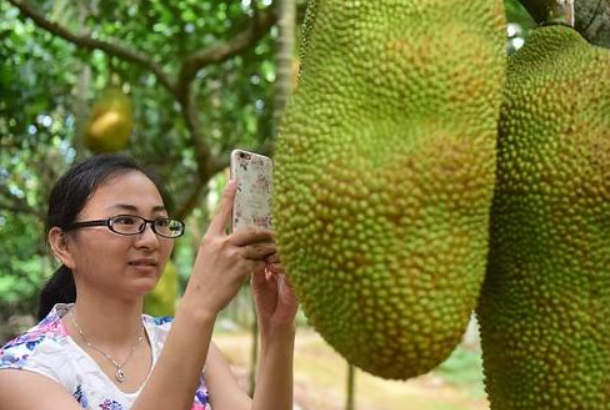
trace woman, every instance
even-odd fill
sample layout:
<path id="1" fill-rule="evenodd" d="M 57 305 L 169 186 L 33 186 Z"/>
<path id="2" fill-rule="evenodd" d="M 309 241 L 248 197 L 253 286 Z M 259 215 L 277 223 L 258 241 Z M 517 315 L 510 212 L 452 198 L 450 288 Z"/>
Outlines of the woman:
<path id="1" fill-rule="evenodd" d="M 143 299 L 156 285 L 170 256 L 175 239 L 184 233 L 184 223 L 170 218 L 154 178 L 128 158 L 115 155 L 92 156 L 67 172 L 57 183 L 50 196 L 47 225 L 49 246 L 62 264 L 41 295 L 41 314 L 46 317 L 36 326 L 0 349 L 0 410 L 29 410 L 42 407 L 48 410 L 102 409 L 107 410 L 168 410 L 195 409 L 238 410 L 242 409 L 285 410 L 292 408 L 292 367 L 297 301 L 279 265 L 272 232 L 254 228 L 226 234 L 225 228 L 230 218 L 235 189 L 233 181 L 227 185 L 218 211 L 201 242 L 188 285 L 173 321 L 142 315 Z M 251 399 L 240 389 L 211 337 L 216 317 L 235 295 L 249 276 L 251 280 L 260 329 L 261 349 L 255 396 Z"/>

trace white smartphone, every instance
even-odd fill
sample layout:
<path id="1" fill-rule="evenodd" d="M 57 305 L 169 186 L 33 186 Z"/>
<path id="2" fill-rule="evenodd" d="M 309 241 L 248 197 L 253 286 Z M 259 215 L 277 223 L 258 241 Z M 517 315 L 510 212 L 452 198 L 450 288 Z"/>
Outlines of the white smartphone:
<path id="1" fill-rule="evenodd" d="M 272 229 L 271 211 L 273 188 L 273 162 L 269 157 L 244 150 L 237 149 L 231 152 L 230 162 L 231 178 L 236 181 L 237 189 L 233 208 L 232 223 L 232 230 L 234 231 L 242 228 L 256 226 Z"/>

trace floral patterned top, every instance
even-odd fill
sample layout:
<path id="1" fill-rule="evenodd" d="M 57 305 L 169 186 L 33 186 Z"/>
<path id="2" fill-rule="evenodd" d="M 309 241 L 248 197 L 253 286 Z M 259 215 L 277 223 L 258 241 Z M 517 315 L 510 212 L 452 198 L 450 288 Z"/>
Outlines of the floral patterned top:
<path id="1" fill-rule="evenodd" d="M 25 333 L 9 342 L 0 349 L 0 369 L 21 369 L 34 372 L 50 378 L 65 388 L 75 399 L 83 409 L 98 410 L 129 410 L 142 389 L 132 393 L 122 392 L 106 375 L 92 358 L 69 336 L 61 318 L 72 308 L 73 304 L 57 304 L 46 318 Z M 155 365 L 171 326 L 172 317 L 154 317 L 143 315 L 144 326 L 152 346 L 153 358 L 153 366 Z M 201 381 L 195 396 L 192 410 L 211 410 L 207 391 L 202 374 Z"/>

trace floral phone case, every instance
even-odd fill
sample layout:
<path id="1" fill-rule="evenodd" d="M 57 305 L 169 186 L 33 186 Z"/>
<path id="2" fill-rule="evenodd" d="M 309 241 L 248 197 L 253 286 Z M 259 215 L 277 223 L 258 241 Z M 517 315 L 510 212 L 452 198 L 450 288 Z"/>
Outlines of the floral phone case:
<path id="1" fill-rule="evenodd" d="M 246 227 L 257 226 L 272 229 L 271 209 L 273 186 L 273 163 L 271 159 L 265 156 L 242 150 L 234 150 L 231 154 L 231 174 L 237 185 L 237 189 L 233 208 L 232 225 L 234 231 Z"/>

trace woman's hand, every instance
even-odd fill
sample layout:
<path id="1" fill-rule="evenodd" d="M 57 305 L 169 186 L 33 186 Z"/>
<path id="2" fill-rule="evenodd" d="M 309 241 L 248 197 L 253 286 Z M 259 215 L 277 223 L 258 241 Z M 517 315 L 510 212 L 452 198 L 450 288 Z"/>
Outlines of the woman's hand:
<path id="1" fill-rule="evenodd" d="M 224 232 L 231 218 L 232 208 L 236 190 L 234 181 L 230 181 L 226 188 L 218 211 L 210 225 L 200 244 L 198 252 L 184 297 L 190 308 L 194 308 L 203 313 L 214 316 L 227 305 L 239 290 L 249 275 L 264 268 L 266 259 L 277 251 L 273 239 L 273 233 L 269 230 L 257 228 L 242 229 L 229 235 Z"/>
<path id="2" fill-rule="evenodd" d="M 285 274 L 276 252 L 267 258 L 265 266 L 257 270 L 251 277 L 251 285 L 261 329 L 265 329 L 274 327 L 279 328 L 293 325 L 299 304 L 289 280 Z"/>

